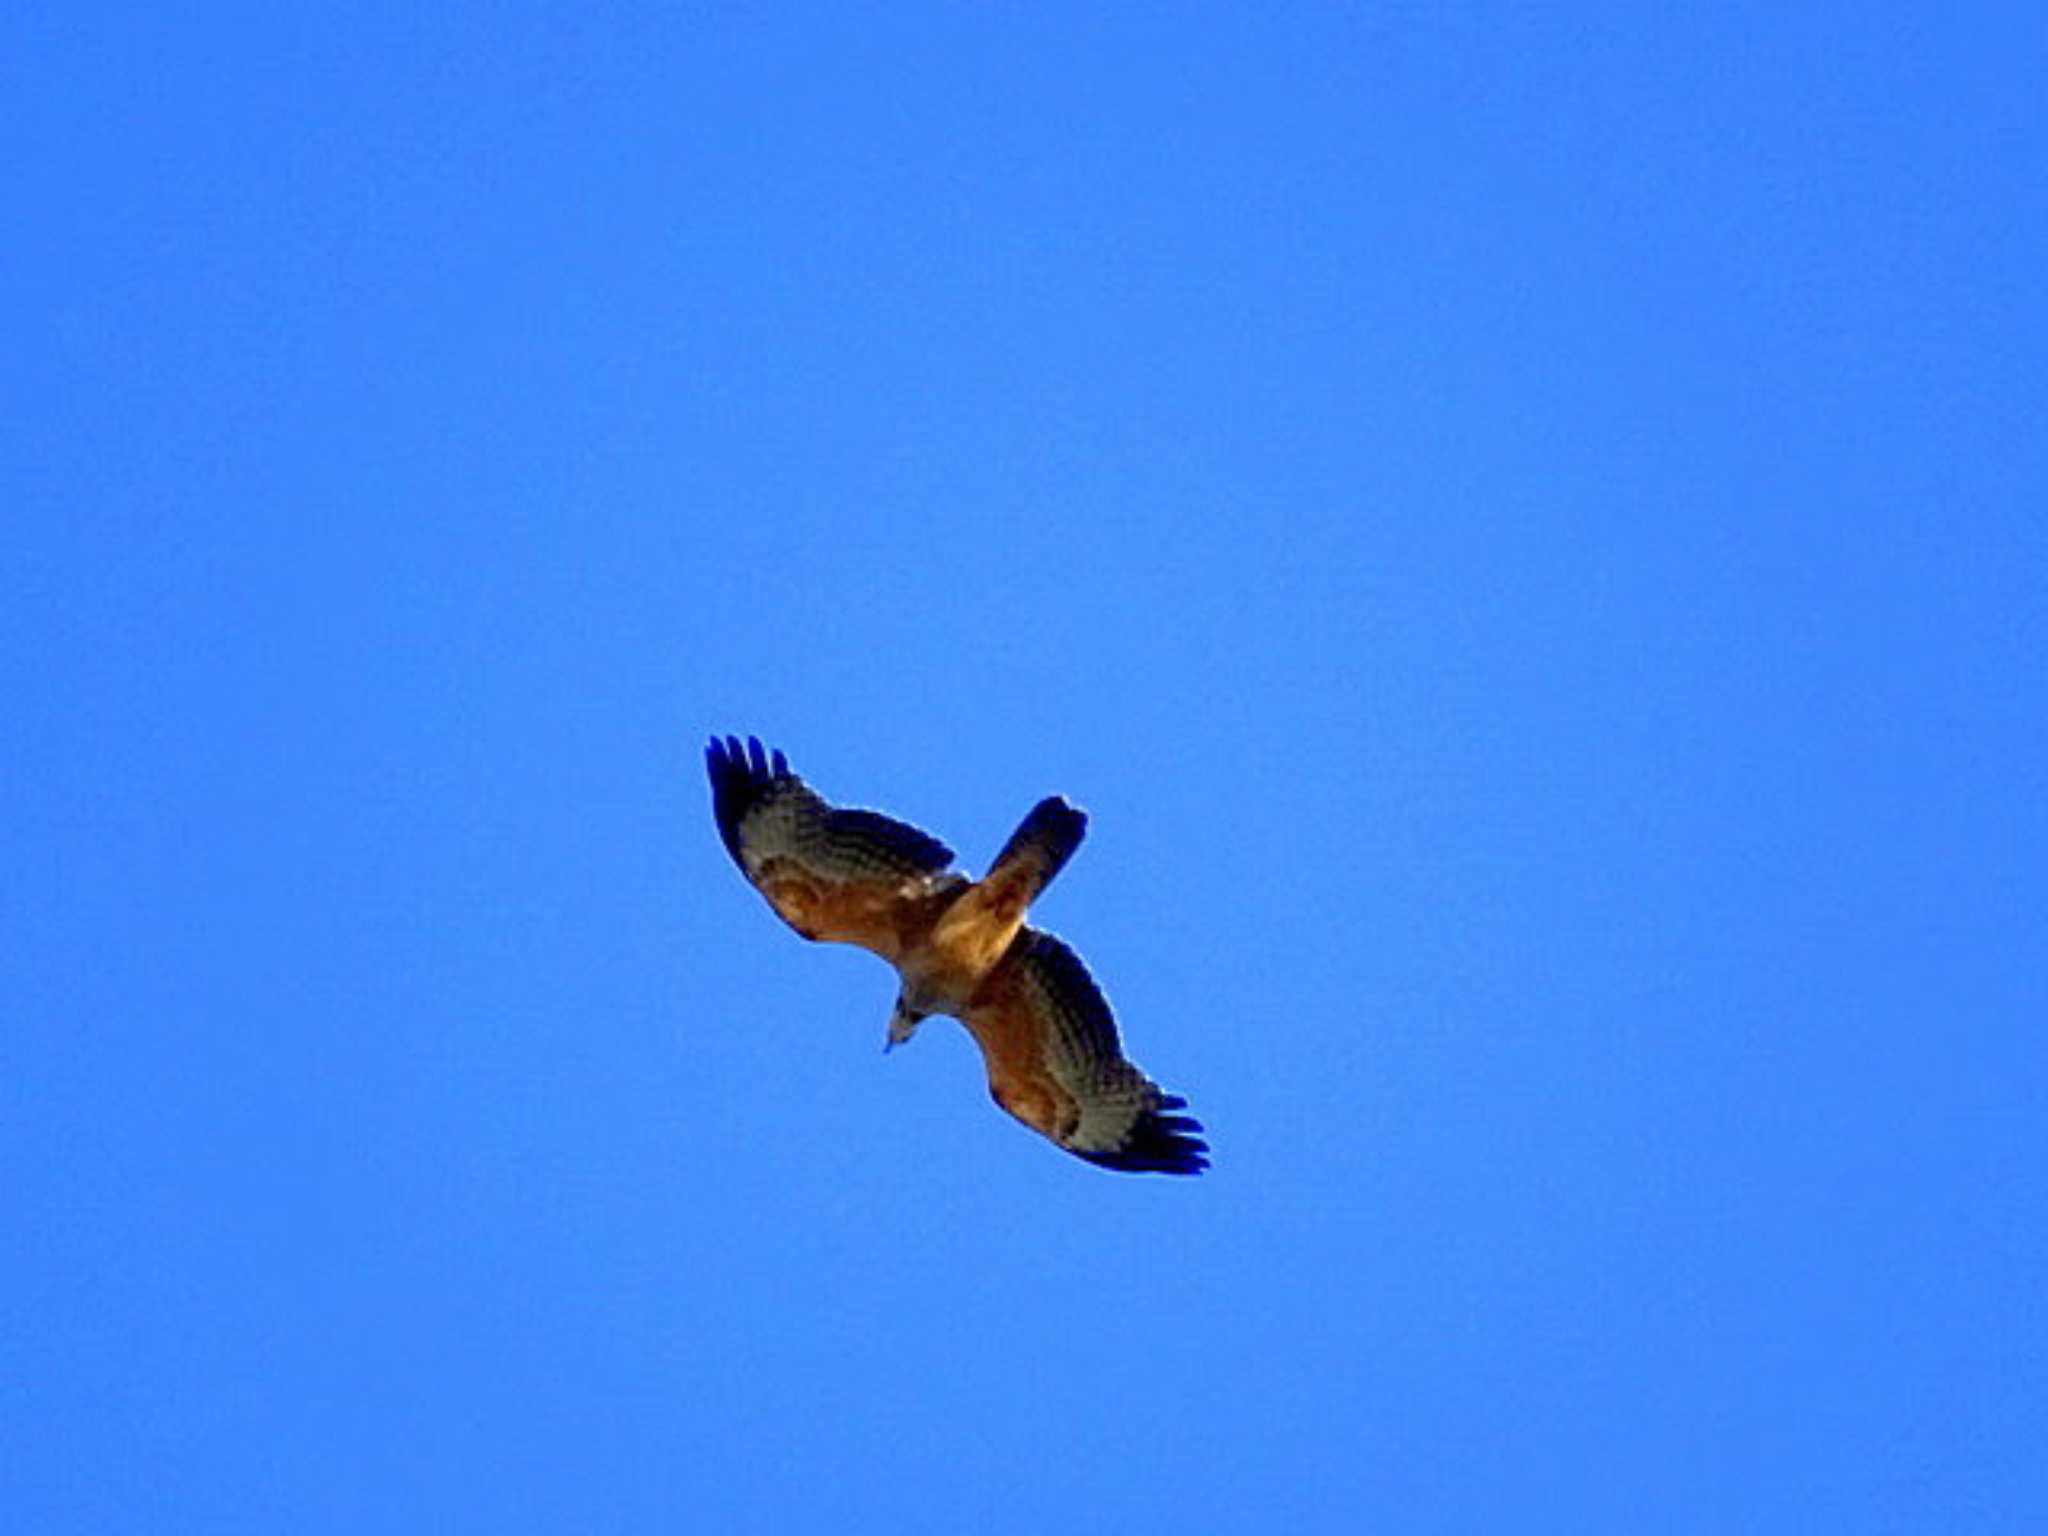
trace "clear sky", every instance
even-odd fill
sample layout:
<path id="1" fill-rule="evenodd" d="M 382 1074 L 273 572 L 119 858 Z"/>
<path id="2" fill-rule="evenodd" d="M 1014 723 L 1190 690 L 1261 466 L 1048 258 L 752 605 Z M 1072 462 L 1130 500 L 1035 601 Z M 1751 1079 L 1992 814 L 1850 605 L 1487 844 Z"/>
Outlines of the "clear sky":
<path id="1" fill-rule="evenodd" d="M 2030 1532 L 2048 1528 L 2048 771 L 2047 25 L 2038 6 L 1805 6 L 36 6 L 6 23 L 0 447 L 0 1094 L 0 1527 L 12 1532 Z M 1207 1122 L 1216 1167 L 1196 1181 L 1114 1175 L 1061 1155 L 991 1107 L 970 1040 L 943 1019 L 884 1060 L 893 977 L 869 955 L 798 942 L 738 878 L 710 824 L 703 739 L 758 732 L 825 793 L 926 825 L 978 870 L 1035 798 L 1059 791 L 1092 811 L 1091 836 L 1039 912 L 1094 968 L 1137 1059 Z"/>

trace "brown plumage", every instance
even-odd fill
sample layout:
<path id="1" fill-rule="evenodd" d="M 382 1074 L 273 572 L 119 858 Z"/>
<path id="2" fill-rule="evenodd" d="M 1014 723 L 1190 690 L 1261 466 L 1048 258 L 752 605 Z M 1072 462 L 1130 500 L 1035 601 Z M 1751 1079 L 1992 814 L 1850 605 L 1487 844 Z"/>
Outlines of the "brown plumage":
<path id="1" fill-rule="evenodd" d="M 891 1046 L 908 1039 L 925 1016 L 944 1012 L 961 1020 L 982 1049 L 993 1099 L 1015 1118 L 1077 1156 L 1119 1170 L 1194 1174 L 1208 1166 L 1200 1125 L 1123 1056 L 1110 1007 L 1077 955 L 1058 939 L 1023 922 L 1027 909 L 1059 873 L 1085 835 L 1086 815 L 1057 796 L 1042 801 L 1028 814 L 978 883 L 951 869 L 952 851 L 924 832 L 876 812 L 832 807 L 790 771 L 783 753 L 731 737 L 712 740 L 706 755 L 720 837 L 743 873 L 793 929 L 810 940 L 858 944 L 897 968 L 902 984 L 889 1036 Z"/>

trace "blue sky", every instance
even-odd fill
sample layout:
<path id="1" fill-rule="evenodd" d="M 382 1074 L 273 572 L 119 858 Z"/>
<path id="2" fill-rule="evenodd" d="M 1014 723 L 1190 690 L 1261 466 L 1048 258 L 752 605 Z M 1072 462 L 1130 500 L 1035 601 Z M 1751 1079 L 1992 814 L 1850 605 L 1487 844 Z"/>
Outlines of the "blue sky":
<path id="1" fill-rule="evenodd" d="M 2036 1531 L 2044 1521 L 2048 636 L 2048 140 L 2037 105 L 2048 31 L 2032 8 L 1877 6 L 1629 7 L 621 7 L 43 8 L 8 27 L 0 605 L 5 1251 L 0 1260 L 0 1524 L 20 1532 L 361 1530 Z M 978 869 L 1036 797 L 1061 791 L 1092 811 L 1091 837 L 1039 914 L 1090 961 L 1139 1060 L 1209 1124 L 1217 1166 L 1200 1181 L 1118 1177 L 1057 1154 L 991 1108 L 969 1040 L 944 1020 L 883 1061 L 892 977 L 868 955 L 798 943 L 738 879 L 710 825 L 702 740 L 759 732 L 827 794 L 927 825 Z"/>

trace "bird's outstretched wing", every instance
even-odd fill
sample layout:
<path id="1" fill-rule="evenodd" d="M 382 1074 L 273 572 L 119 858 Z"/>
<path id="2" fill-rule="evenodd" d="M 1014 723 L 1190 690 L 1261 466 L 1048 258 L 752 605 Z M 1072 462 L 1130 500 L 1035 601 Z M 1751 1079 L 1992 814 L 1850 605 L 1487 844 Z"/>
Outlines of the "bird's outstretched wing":
<path id="1" fill-rule="evenodd" d="M 1105 1167 L 1126 1171 L 1197 1174 L 1209 1165 L 1199 1122 L 1182 1114 L 1186 1101 L 1163 1092 L 1123 1056 L 1110 1007 L 1079 958 L 1058 938 L 1027 926 L 979 988 L 963 1019 L 983 1050 L 992 1096 L 1011 1115 L 1068 1151 Z"/>
<path id="2" fill-rule="evenodd" d="M 832 807 L 790 770 L 782 751 L 767 752 L 759 739 L 712 738 L 706 754 L 715 818 L 723 841 L 743 873 L 788 924 L 807 939 L 858 944 L 895 963 L 902 950 L 905 921 L 932 896 L 954 855 L 943 843 L 916 828 L 872 811 Z"/>

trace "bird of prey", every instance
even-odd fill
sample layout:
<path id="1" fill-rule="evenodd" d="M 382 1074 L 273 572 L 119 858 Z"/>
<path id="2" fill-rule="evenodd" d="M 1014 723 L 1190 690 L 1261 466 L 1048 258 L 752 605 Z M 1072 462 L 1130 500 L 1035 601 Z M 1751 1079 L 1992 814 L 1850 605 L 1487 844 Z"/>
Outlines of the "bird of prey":
<path id="1" fill-rule="evenodd" d="M 833 807 L 792 772 L 782 751 L 767 752 L 759 739 L 712 738 L 706 753 L 716 825 L 733 860 L 781 918 L 807 940 L 850 943 L 874 952 L 895 967 L 902 979 L 884 1050 L 907 1041 L 929 1014 L 949 1014 L 962 1022 L 983 1051 L 992 1098 L 1010 1115 L 1071 1153 L 1104 1167 L 1123 1171 L 1197 1174 L 1209 1164 L 1199 1122 L 1179 1113 L 1186 1101 L 1163 1092 L 1123 1056 L 1109 1005 L 1077 955 L 1057 937 L 1024 923 L 1026 909 L 1060 871 L 1082 840 L 1088 818 L 1059 796 L 1044 799 L 1028 813 L 979 882 L 951 869 L 954 853 L 934 837 L 877 812 Z"/>

